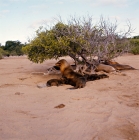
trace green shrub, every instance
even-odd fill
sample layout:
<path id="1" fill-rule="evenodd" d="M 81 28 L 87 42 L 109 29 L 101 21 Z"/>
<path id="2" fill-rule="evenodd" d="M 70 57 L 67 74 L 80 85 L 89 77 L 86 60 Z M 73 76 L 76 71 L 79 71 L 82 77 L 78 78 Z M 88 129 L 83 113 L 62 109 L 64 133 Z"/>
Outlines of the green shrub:
<path id="1" fill-rule="evenodd" d="M 135 54 L 133 55 L 138 55 L 139 53 L 139 45 L 138 47 L 134 47 L 131 51 L 131 53 Z"/>
<path id="2" fill-rule="evenodd" d="M 23 55 L 22 48 L 24 45 L 25 44 L 23 44 L 19 41 L 6 41 L 5 46 L 4 45 L 3 49 L 5 52 L 4 51 L 5 55 L 6 56 L 10 56 L 11 55 L 18 56 Z"/>
<path id="3" fill-rule="evenodd" d="M 4 58 L 3 57 L 3 51 L 4 51 L 1 47 L 0 50 L 0 59 Z"/>
<path id="4" fill-rule="evenodd" d="M 133 53 L 135 55 L 139 54 L 139 39 L 131 39 L 131 41 L 130 41 L 132 46 L 131 53 Z"/>
<path id="5" fill-rule="evenodd" d="M 5 50 L 2 49 L 4 48 L 0 48 L 0 53 L 2 57 L 7 56 L 9 56 L 9 52 Z"/>
<path id="6" fill-rule="evenodd" d="M 3 59 L 3 57 L 1 53 L 0 54 L 0 59 Z"/>

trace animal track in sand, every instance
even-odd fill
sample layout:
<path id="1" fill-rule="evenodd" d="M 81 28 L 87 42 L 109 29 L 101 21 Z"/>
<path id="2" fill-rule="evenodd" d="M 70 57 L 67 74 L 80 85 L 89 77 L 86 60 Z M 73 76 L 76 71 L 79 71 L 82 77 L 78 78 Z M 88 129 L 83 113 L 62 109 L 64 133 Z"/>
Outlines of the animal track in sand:
<path id="1" fill-rule="evenodd" d="M 70 98 L 73 100 L 91 100 L 95 98 L 93 97 L 84 97 L 78 98 L 74 97 L 76 98 Z"/>
<path id="2" fill-rule="evenodd" d="M 131 140 L 139 140 L 139 131 L 136 130 L 134 125 L 130 123 L 122 124 L 124 123 L 106 128 L 103 130 L 101 132 L 98 137 L 98 139 L 102 139 L 109 140 L 109 138 L 114 139 L 114 140 L 116 139 L 118 140 L 118 139 L 122 140 L 120 139 Z"/>
<path id="3" fill-rule="evenodd" d="M 20 80 L 24 80 L 29 78 L 27 77 L 23 78 L 17 78 Z"/>
<path id="4" fill-rule="evenodd" d="M 16 91 L 15 95 L 23 95 L 25 93 L 17 92 Z"/>
<path id="5" fill-rule="evenodd" d="M 121 103 L 122 103 L 130 107 L 139 107 L 139 98 L 137 96 L 139 95 L 135 94 L 131 94 L 133 95 L 123 95 L 117 96 Z"/>
<path id="6" fill-rule="evenodd" d="M 19 86 L 32 86 L 28 84 L 2 84 L 1 86 L 0 84 L 0 88 L 10 87 Z"/>
<path id="7" fill-rule="evenodd" d="M 35 116 L 35 115 L 30 113 L 30 111 L 27 111 L 17 110 L 14 112 L 26 115 L 31 117 L 32 118 L 37 118 L 37 116 Z"/>

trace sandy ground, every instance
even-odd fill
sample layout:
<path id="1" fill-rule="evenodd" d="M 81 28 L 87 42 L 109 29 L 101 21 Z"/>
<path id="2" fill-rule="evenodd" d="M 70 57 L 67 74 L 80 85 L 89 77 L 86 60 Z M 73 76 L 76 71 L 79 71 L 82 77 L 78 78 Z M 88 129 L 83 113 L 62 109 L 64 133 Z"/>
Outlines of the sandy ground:
<path id="1" fill-rule="evenodd" d="M 25 57 L 11 57 L 0 60 L 0 140 L 139 140 L 139 70 L 130 70 L 115 74 L 109 74 L 109 78 L 87 82 L 86 88 L 73 90 L 70 85 L 66 85 L 58 87 L 52 87 L 38 88 L 37 83 L 46 83 L 47 80 L 52 78 L 59 77 L 59 75 L 43 75 L 32 74 L 32 72 L 46 72 L 46 69 L 54 65 L 57 60 L 52 60 L 46 61 L 42 64 L 35 64 L 30 61 Z M 139 55 L 127 55 L 114 59 L 121 64 L 127 64 L 139 69 Z M 64 104 L 63 108 L 54 108 L 60 104 Z"/>

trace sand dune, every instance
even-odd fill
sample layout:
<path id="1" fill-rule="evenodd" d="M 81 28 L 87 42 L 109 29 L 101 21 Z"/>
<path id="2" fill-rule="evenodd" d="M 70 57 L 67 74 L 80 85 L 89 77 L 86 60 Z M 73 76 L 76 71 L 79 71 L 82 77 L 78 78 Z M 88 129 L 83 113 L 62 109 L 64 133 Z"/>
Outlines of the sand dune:
<path id="1" fill-rule="evenodd" d="M 52 87 L 38 88 L 37 83 L 46 83 L 46 81 L 52 78 L 60 77 L 60 75 L 53 75 L 33 74 L 39 72 L 45 73 L 47 69 L 55 64 L 56 60 L 50 60 L 46 61 L 42 64 L 35 64 L 30 61 L 24 56 L 22 57 L 11 57 L 0 60 L 0 131 L 0 140 L 139 140 L 139 70 L 131 70 L 123 71 L 120 73 L 113 73 L 109 74 L 109 78 L 87 82 L 86 88 L 73 90 L 70 85 L 66 85 L 57 87 Z M 127 64 L 138 69 L 139 69 L 139 55 L 132 55 L 128 54 L 114 59 L 121 64 Z M 66 59 L 71 62 L 71 60 L 67 57 Z"/>

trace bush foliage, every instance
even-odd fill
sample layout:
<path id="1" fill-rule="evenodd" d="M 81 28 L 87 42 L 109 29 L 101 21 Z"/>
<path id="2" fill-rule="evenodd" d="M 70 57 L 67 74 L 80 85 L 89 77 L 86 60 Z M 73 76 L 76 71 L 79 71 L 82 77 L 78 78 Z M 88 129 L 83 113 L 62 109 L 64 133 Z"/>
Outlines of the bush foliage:
<path id="1" fill-rule="evenodd" d="M 130 40 L 132 46 L 131 53 L 135 54 L 135 55 L 139 54 L 139 37 L 138 39 L 134 39 L 134 38 Z"/>
<path id="2" fill-rule="evenodd" d="M 101 59 L 102 60 L 105 60 L 112 59 L 124 53 L 129 51 L 130 46 L 130 42 L 127 38 L 127 36 L 130 32 L 130 25 L 127 32 L 122 32 L 118 33 L 117 28 L 117 23 L 112 23 L 108 20 L 105 20 L 101 17 L 99 22 L 96 24 L 93 23 L 93 19 L 90 17 L 77 18 L 71 17 L 71 18 L 66 24 L 62 21 L 58 21 L 53 27 L 48 29 L 41 27 L 36 31 L 36 37 L 31 40 L 29 44 L 22 48 L 23 52 L 27 54 L 29 59 L 34 62 L 37 63 L 41 63 L 47 59 L 51 59 L 53 58 L 57 59 L 62 56 L 67 56 L 67 55 L 73 58 L 74 59 L 76 64 L 81 63 L 92 65 L 94 65 L 94 63 L 99 63 Z"/>
<path id="3" fill-rule="evenodd" d="M 8 56 L 9 53 L 7 51 L 3 50 L 3 47 L 0 47 L 0 58 L 1 60 L 4 56 Z"/>

